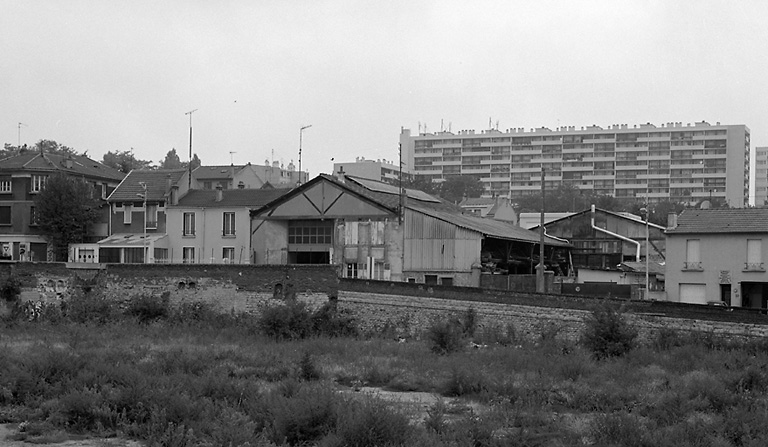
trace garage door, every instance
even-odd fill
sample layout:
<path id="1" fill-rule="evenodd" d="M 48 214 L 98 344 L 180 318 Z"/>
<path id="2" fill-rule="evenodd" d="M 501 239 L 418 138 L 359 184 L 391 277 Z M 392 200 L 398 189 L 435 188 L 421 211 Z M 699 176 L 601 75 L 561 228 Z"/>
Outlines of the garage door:
<path id="1" fill-rule="evenodd" d="M 706 288 L 705 284 L 680 284 L 679 289 L 680 302 L 686 303 L 697 304 L 706 304 Z"/>

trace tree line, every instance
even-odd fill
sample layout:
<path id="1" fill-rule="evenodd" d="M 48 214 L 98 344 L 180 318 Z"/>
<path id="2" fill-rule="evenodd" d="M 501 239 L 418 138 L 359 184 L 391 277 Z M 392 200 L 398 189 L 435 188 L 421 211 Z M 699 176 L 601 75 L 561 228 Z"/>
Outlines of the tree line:
<path id="1" fill-rule="evenodd" d="M 189 167 L 190 162 L 181 161 L 175 147 L 167 152 L 165 158 L 156 163 L 152 161 L 139 159 L 134 156 L 133 149 L 122 151 L 118 150 L 105 152 L 100 163 L 126 173 L 136 169 L 177 169 Z M 42 139 L 31 146 L 23 145 L 19 147 L 6 143 L 0 153 L 0 159 L 3 159 L 29 152 L 39 152 L 66 155 L 88 156 L 87 151 L 80 153 L 65 145 L 60 144 L 53 140 Z M 201 165 L 201 161 L 195 153 L 191 159 L 192 170 Z"/>

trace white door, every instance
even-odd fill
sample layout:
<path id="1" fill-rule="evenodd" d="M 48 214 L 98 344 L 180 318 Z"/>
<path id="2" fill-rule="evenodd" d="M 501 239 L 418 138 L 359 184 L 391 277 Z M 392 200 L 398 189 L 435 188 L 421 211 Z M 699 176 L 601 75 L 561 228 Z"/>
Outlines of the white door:
<path id="1" fill-rule="evenodd" d="M 695 304 L 706 304 L 706 288 L 705 284 L 679 284 L 679 292 L 680 302 Z"/>

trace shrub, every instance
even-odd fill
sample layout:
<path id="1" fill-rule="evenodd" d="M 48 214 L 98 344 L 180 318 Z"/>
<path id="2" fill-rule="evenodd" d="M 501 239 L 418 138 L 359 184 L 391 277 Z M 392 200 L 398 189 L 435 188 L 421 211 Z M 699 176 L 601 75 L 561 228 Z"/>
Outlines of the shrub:
<path id="1" fill-rule="evenodd" d="M 170 292 L 164 292 L 161 297 L 156 297 L 149 295 L 140 295 L 132 297 L 128 302 L 125 310 L 125 314 L 134 317 L 141 323 L 147 323 L 162 319 L 167 319 L 170 313 L 170 306 L 169 302 Z"/>
<path id="2" fill-rule="evenodd" d="M 299 362 L 299 377 L 303 380 L 308 381 L 317 380 L 321 378 L 322 376 L 320 371 L 316 365 L 313 358 L 309 352 L 305 352 L 300 361 Z"/>
<path id="3" fill-rule="evenodd" d="M 603 305 L 594 310 L 590 316 L 586 318 L 585 323 L 586 327 L 582 335 L 582 342 L 592 353 L 595 358 L 599 359 L 622 356 L 633 348 L 638 334 L 636 329 L 627 322 L 622 312 L 607 305 Z"/>
<path id="4" fill-rule="evenodd" d="M 461 350 L 465 341 L 463 329 L 460 323 L 452 319 L 443 319 L 435 322 L 427 329 L 427 337 L 431 344 L 430 347 L 431 351 L 441 355 L 457 352 Z"/>
<path id="5" fill-rule="evenodd" d="M 638 420 L 630 414 L 622 412 L 618 413 L 597 415 L 590 423 L 590 433 L 594 439 L 597 445 L 645 446 L 650 445 L 645 438 L 646 432 Z"/>
<path id="6" fill-rule="evenodd" d="M 384 402 L 374 398 L 356 402 L 349 402 L 349 405 L 344 405 L 340 411 L 336 433 L 338 446 L 355 447 L 384 446 L 405 446 L 413 431 L 406 416 L 389 408 Z"/>
<path id="7" fill-rule="evenodd" d="M 21 292 L 21 283 L 16 277 L 12 276 L 8 276 L 0 285 L 0 296 L 7 302 L 13 302 L 17 300 Z"/>
<path id="8" fill-rule="evenodd" d="M 454 367 L 451 371 L 451 375 L 442 387 L 442 394 L 449 396 L 461 396 L 474 394 L 478 394 L 490 388 L 488 381 L 484 374 L 477 370 L 470 370 Z"/>
<path id="9" fill-rule="evenodd" d="M 356 336 L 360 333 L 357 324 L 353 316 L 347 310 L 339 310 L 334 303 L 328 302 L 313 313 L 311 317 L 315 333 L 331 337 L 339 337 Z"/>
<path id="10" fill-rule="evenodd" d="M 289 396 L 276 394 L 271 397 L 266 404 L 272 420 L 268 431 L 270 440 L 277 444 L 286 443 L 290 445 L 311 445 L 332 431 L 336 426 L 338 410 L 341 399 L 331 389 L 315 385 L 309 385 L 303 384 Z"/>
<path id="11" fill-rule="evenodd" d="M 313 325 L 312 316 L 305 304 L 294 300 L 289 300 L 284 304 L 266 307 L 263 309 L 258 321 L 258 324 L 261 330 L 266 336 L 279 340 L 293 340 L 305 338 L 312 334 Z"/>
<path id="12" fill-rule="evenodd" d="M 91 323 L 104 324 L 112 322 L 119 321 L 121 313 L 116 302 L 107 299 L 95 294 L 81 292 L 72 295 L 70 299 L 62 305 L 62 309 L 65 316 L 71 321 L 77 323 Z"/>
<path id="13" fill-rule="evenodd" d="M 474 337 L 477 326 L 477 321 L 478 319 L 477 312 L 474 308 L 470 307 L 463 313 L 461 320 L 462 331 L 466 337 Z"/>

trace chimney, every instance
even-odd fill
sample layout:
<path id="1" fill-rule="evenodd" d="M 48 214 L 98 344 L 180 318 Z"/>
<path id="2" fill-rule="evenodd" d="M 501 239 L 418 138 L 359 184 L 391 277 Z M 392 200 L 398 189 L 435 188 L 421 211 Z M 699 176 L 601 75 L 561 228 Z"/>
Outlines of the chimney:
<path id="1" fill-rule="evenodd" d="M 336 177 L 340 182 L 344 183 L 345 181 L 345 173 L 343 169 L 343 166 L 339 166 L 339 170 L 340 171 L 336 172 Z"/>
<path id="2" fill-rule="evenodd" d="M 667 221 L 667 229 L 673 229 L 677 227 L 677 214 L 673 212 L 672 212 L 668 214 Z"/>
<path id="3" fill-rule="evenodd" d="M 223 198 L 223 194 L 222 187 L 219 183 L 216 188 L 216 192 L 215 201 L 217 202 L 221 202 Z"/>
<path id="4" fill-rule="evenodd" d="M 179 188 L 176 184 L 171 187 L 170 194 L 170 201 L 171 205 L 178 205 L 178 202 Z"/>
<path id="5" fill-rule="evenodd" d="M 171 191 L 172 183 L 172 179 L 170 174 L 167 174 L 166 183 L 166 191 L 170 192 Z"/>
<path id="6" fill-rule="evenodd" d="M 72 169 L 73 164 L 73 160 L 70 154 L 64 161 L 64 164 L 65 168 L 70 169 Z"/>

